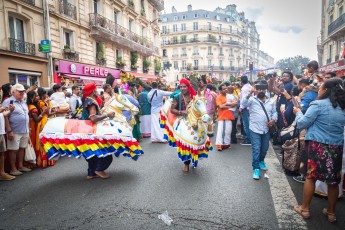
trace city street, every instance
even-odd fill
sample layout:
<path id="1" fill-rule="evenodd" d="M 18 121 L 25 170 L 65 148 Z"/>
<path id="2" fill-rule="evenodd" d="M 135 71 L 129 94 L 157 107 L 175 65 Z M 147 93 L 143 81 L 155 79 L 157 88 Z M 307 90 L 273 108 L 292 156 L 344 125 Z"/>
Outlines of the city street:
<path id="1" fill-rule="evenodd" d="M 140 142 L 145 154 L 137 162 L 121 157 L 114 160 L 108 171 L 112 177 L 107 180 L 95 179 L 85 180 L 87 165 L 85 160 L 61 158 L 56 166 L 45 169 L 38 169 L 19 177 L 13 181 L 0 183 L 0 229 L 170 229 L 298 229 L 345 229 L 345 203 L 343 198 L 337 206 L 338 224 L 331 225 L 320 211 L 326 205 L 326 201 L 315 197 L 311 209 L 312 218 L 306 222 L 292 211 L 292 206 L 301 199 L 302 185 L 286 178 L 281 172 L 279 160 L 271 148 L 266 161 L 269 168 L 268 179 L 263 178 L 257 182 L 252 179 L 251 158 L 251 148 L 236 144 L 229 150 L 210 152 L 209 159 L 200 161 L 197 169 L 191 169 L 188 174 L 182 172 L 182 165 L 175 150 L 164 144 L 152 144 L 148 138 Z M 173 221 L 169 227 L 157 216 L 167 210 Z"/>

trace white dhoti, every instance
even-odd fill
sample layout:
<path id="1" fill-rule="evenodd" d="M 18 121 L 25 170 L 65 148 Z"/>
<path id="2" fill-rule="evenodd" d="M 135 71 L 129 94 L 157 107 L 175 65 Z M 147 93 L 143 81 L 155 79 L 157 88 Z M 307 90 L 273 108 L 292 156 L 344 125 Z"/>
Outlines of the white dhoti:
<path id="1" fill-rule="evenodd" d="M 219 120 L 218 123 L 217 133 L 216 142 L 216 148 L 219 149 L 224 149 L 230 147 L 231 139 L 232 125 L 232 121 L 230 120 Z"/>
<path id="2" fill-rule="evenodd" d="M 160 126 L 159 117 L 159 113 L 155 114 L 151 114 L 151 141 L 154 142 L 166 142 L 168 141 L 164 139 L 164 128 L 163 130 Z"/>
<path id="3" fill-rule="evenodd" d="M 151 115 L 142 115 L 140 118 L 140 131 L 143 137 L 146 138 L 151 137 L 151 124 L 152 120 Z"/>
<path id="4" fill-rule="evenodd" d="M 316 182 L 315 193 L 322 196 L 328 196 L 328 187 L 326 183 L 325 182 L 317 181 Z M 343 186 L 345 170 L 345 155 L 343 152 L 342 167 L 342 177 L 341 181 L 339 185 L 339 196 L 340 198 L 343 194 Z M 344 150 L 342 151 L 345 151 L 345 146 L 344 144 Z"/>

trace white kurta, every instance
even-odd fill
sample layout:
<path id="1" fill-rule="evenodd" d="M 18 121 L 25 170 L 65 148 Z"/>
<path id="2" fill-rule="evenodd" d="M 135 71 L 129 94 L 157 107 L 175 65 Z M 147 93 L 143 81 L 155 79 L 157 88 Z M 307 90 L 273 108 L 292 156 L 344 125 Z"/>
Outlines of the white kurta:
<path id="1" fill-rule="evenodd" d="M 168 141 L 164 139 L 164 128 L 163 130 L 160 126 L 159 117 L 159 113 L 155 114 L 151 114 L 151 141 L 154 142 L 166 142 Z"/>
<path id="2" fill-rule="evenodd" d="M 142 135 L 144 138 L 152 136 L 151 135 L 151 126 L 152 120 L 151 115 L 142 115 L 140 118 L 140 131 Z"/>

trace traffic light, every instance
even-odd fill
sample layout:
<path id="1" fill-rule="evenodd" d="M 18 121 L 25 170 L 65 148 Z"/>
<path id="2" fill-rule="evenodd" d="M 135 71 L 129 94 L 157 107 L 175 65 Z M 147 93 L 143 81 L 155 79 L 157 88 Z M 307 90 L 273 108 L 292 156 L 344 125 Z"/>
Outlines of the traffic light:
<path id="1" fill-rule="evenodd" d="M 252 71 L 253 69 L 253 62 L 249 62 L 249 70 Z"/>

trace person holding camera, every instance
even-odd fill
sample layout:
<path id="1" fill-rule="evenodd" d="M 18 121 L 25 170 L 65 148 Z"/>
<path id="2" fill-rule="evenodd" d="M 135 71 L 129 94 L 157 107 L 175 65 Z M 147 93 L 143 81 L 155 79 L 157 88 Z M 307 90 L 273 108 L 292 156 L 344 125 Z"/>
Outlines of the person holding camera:
<path id="1" fill-rule="evenodd" d="M 260 179 L 260 169 L 266 171 L 267 169 L 264 160 L 268 150 L 270 137 L 269 128 L 273 126 L 277 120 L 277 112 L 275 106 L 274 101 L 266 96 L 266 93 L 268 86 L 265 80 L 255 85 L 255 86 L 243 100 L 243 105 L 250 110 L 249 125 L 249 129 L 252 145 L 252 159 L 253 175 L 253 179 L 258 180 Z M 252 96 L 255 91 L 256 96 Z"/>

